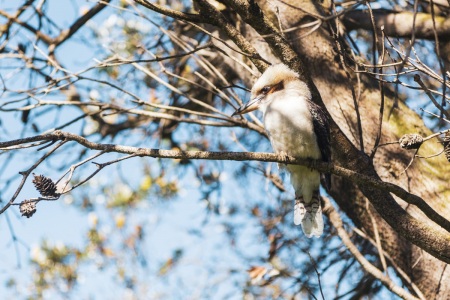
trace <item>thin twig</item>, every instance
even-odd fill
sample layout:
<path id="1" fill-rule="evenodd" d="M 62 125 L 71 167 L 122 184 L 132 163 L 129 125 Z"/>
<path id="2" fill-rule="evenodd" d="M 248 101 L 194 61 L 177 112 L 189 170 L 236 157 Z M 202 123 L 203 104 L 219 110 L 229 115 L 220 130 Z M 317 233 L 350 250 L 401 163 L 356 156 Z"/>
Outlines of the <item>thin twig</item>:
<path id="1" fill-rule="evenodd" d="M 317 267 L 317 265 L 315 261 L 311 255 L 309 251 L 307 251 L 307 253 L 309 257 L 313 267 L 316 273 L 318 279 L 319 289 L 323 300 L 325 300 L 325 299 L 322 288 L 321 281 L 321 275 L 318 270 Z"/>
<path id="2" fill-rule="evenodd" d="M 135 2 L 140 4 L 145 7 L 156 12 L 166 15 L 179 20 L 189 21 L 199 23 L 207 23 L 209 22 L 209 18 L 207 18 L 198 14 L 185 13 L 168 8 L 146 0 L 134 0 Z"/>
<path id="3" fill-rule="evenodd" d="M 381 81 L 379 81 L 379 86 L 381 98 L 380 103 L 379 115 L 378 124 L 378 129 L 374 144 L 374 146 L 370 155 L 370 158 L 373 159 L 375 155 L 378 148 L 379 143 L 381 139 L 382 133 L 382 129 L 384 112 L 385 98 L 384 87 L 384 83 Z M 384 28 L 381 28 L 382 38 L 381 36 L 382 42 L 382 47 L 381 54 L 380 58 L 378 62 L 379 66 L 384 64 L 385 53 L 384 32 Z M 379 73 L 383 73 L 383 69 L 381 66 L 379 69 Z M 369 3 L 367 5 L 370 7 Z M 373 19 L 373 14 L 372 17 Z"/>
<path id="4" fill-rule="evenodd" d="M 419 149 L 420 148 L 416 149 L 414 155 L 412 156 L 410 161 L 406 167 L 399 175 L 403 175 L 408 169 L 412 164 L 415 158 L 416 157 L 419 150 Z"/>
<path id="5" fill-rule="evenodd" d="M 64 194 L 68 193 L 82 185 L 88 181 L 92 178 L 104 168 L 107 166 L 130 158 L 140 156 L 137 154 L 131 154 L 124 157 L 114 160 L 104 163 L 98 163 L 92 162 L 98 167 L 96 170 L 83 180 L 82 180 L 75 185 L 73 186 L 69 189 L 63 192 Z"/>
<path id="6" fill-rule="evenodd" d="M 351 92 L 356 116 L 356 120 L 357 124 L 359 141 L 359 147 L 360 151 L 364 152 L 364 142 L 363 131 L 360 112 L 359 108 L 359 104 L 353 84 L 350 84 L 349 88 Z M 346 75 L 347 79 L 351 82 L 351 75 L 346 65 L 341 44 L 341 38 L 339 35 L 339 30 L 340 23 L 336 18 L 336 30 L 333 34 L 336 47 L 338 51 L 337 51 L 339 55 L 340 63 Z M 331 30 L 334 29 L 330 26 Z M 336 13 L 336 11 L 333 12 Z"/>
<path id="7" fill-rule="evenodd" d="M 44 155 L 34 164 L 28 169 L 19 173 L 22 175 L 22 179 L 19 185 L 14 194 L 11 198 L 0 210 L 0 214 L 4 213 L 14 202 L 16 198 L 17 198 L 23 187 L 26 181 L 26 180 L 32 171 L 41 163 L 45 160 L 59 148 L 67 142 L 64 138 L 58 140 L 62 140 L 62 141 L 56 145 L 49 151 Z M 52 139 L 45 139 L 48 140 L 54 140 Z"/>
<path id="8" fill-rule="evenodd" d="M 450 117 L 449 113 L 439 104 L 433 96 L 430 91 L 423 82 L 420 77 L 421 76 L 417 74 L 415 75 L 414 76 L 414 81 L 418 83 L 423 90 L 424 90 L 426 94 L 437 108 L 438 108 L 442 115 L 446 115 L 445 116 L 448 120 Z"/>
<path id="9" fill-rule="evenodd" d="M 378 228 L 377 223 L 371 211 L 371 207 L 369 206 L 369 202 L 367 198 L 366 199 L 366 210 L 369 216 L 372 223 L 374 236 L 375 236 L 376 245 L 379 255 L 380 260 L 383 268 L 384 273 L 389 277 L 386 261 L 384 256 L 383 253 L 384 252 L 382 247 L 381 242 L 380 236 Z"/>

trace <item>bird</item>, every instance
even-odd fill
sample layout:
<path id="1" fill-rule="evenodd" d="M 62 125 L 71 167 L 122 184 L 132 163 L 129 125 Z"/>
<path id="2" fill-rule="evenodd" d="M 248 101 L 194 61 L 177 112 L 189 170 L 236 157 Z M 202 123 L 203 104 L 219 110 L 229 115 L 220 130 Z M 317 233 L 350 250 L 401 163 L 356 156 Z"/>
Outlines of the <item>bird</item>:
<path id="1" fill-rule="evenodd" d="M 251 90 L 251 99 L 235 111 L 232 116 L 245 114 L 258 109 L 263 112 L 263 123 L 273 149 L 278 154 L 292 156 L 298 158 L 307 158 L 327 162 L 331 161 L 329 117 L 321 107 L 313 102 L 311 90 L 305 82 L 301 80 L 299 74 L 284 64 L 280 63 L 269 66 L 254 84 Z M 326 188 L 330 188 L 330 174 L 321 174 L 310 167 L 290 164 L 285 167 L 290 175 L 290 181 L 295 191 L 294 224 L 301 225 L 303 232 L 308 238 L 321 236 L 324 228 L 319 190 L 321 176 L 323 176 Z"/>

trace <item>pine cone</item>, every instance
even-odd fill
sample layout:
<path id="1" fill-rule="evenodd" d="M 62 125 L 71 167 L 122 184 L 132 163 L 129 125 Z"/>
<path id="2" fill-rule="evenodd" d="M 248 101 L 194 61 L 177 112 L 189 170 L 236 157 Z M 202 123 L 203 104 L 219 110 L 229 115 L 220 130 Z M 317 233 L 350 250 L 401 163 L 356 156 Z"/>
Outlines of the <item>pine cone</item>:
<path id="1" fill-rule="evenodd" d="M 423 142 L 423 138 L 421 135 L 417 134 L 406 134 L 402 136 L 399 141 L 401 148 L 410 149 L 418 149 L 421 145 Z"/>
<path id="2" fill-rule="evenodd" d="M 59 194 L 55 192 L 57 188 L 54 182 L 49 178 L 42 175 L 36 175 L 33 173 L 34 178 L 32 182 L 41 195 L 45 197 L 57 197 Z"/>
<path id="3" fill-rule="evenodd" d="M 19 207 L 20 211 L 20 212 L 22 215 L 23 216 L 27 216 L 25 217 L 30 218 L 36 211 L 36 202 L 28 200 L 23 200 L 25 201 L 22 201 Z"/>
<path id="4" fill-rule="evenodd" d="M 444 152 L 445 156 L 450 163 L 450 131 L 447 131 L 444 136 L 443 140 Z"/>

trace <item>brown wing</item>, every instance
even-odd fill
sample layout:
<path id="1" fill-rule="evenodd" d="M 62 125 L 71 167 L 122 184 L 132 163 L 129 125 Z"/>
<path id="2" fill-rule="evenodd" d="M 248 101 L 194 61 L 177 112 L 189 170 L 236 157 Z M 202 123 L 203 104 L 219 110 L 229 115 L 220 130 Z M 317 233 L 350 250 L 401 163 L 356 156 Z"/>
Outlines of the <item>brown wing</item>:
<path id="1" fill-rule="evenodd" d="M 330 132 L 329 125 L 329 119 L 327 115 L 322 108 L 318 105 L 308 100 L 309 109 L 311 113 L 313 122 L 313 126 L 316 136 L 318 145 L 321 152 L 322 160 L 325 162 L 331 162 Z M 322 175 L 324 175 L 327 190 L 331 188 L 331 174 L 327 173 Z"/>

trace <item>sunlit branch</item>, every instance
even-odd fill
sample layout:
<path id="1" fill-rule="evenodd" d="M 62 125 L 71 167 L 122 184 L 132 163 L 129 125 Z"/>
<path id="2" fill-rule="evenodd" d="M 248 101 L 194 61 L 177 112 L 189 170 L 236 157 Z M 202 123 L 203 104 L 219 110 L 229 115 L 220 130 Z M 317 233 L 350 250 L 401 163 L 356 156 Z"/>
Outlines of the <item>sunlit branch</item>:
<path id="1" fill-rule="evenodd" d="M 386 35 L 394 37 L 403 37 L 410 38 L 414 32 L 416 38 L 421 39 L 427 39 L 434 40 L 433 19 L 431 14 L 425 13 L 415 13 L 406 11 L 400 12 L 381 9 L 379 10 L 373 10 L 374 20 L 378 31 L 383 25 Z M 368 11 L 362 10 L 349 10 L 342 18 L 343 22 L 348 30 L 360 29 L 373 30 Z M 438 24 L 435 29 L 436 32 L 439 38 L 448 38 L 450 35 L 450 19 L 445 17 L 435 16 L 436 24 Z M 413 28 L 414 19 L 415 18 L 415 25 Z"/>
<path id="2" fill-rule="evenodd" d="M 130 158 L 138 156 L 137 154 L 131 154 L 124 157 L 114 160 L 103 163 L 97 163 L 93 162 L 97 167 L 97 169 L 91 174 L 86 178 L 70 188 L 70 189 L 64 191 L 63 193 L 68 193 L 82 185 L 88 181 L 92 178 L 104 168 L 112 164 L 117 163 Z M 102 151 L 98 156 L 106 152 L 107 151 Z M 88 160 L 95 158 L 93 157 Z"/>
<path id="3" fill-rule="evenodd" d="M 145 7 L 154 11 L 165 15 L 173 18 L 188 21 L 199 23 L 208 23 L 209 21 L 207 18 L 199 14 L 195 14 L 185 13 L 168 8 L 146 0 L 134 0 L 135 2 L 140 4 Z"/>
<path id="4" fill-rule="evenodd" d="M 219 11 L 207 1 L 203 0 L 196 0 L 197 5 L 198 4 L 200 11 L 206 15 L 210 16 L 211 19 L 215 21 L 211 23 L 217 26 L 226 32 L 226 33 L 241 50 L 250 55 L 250 59 L 257 68 L 262 72 L 267 68 L 268 64 L 263 60 L 259 54 L 250 42 L 245 39 L 245 38 L 230 21 L 227 20 L 220 11 Z"/>
<path id="5" fill-rule="evenodd" d="M 128 154 L 138 156 L 147 156 L 157 158 L 188 159 L 223 160 L 241 161 L 252 160 L 304 165 L 318 170 L 322 172 L 330 172 L 360 185 L 367 185 L 377 189 L 382 189 L 392 193 L 409 203 L 415 205 L 419 208 L 432 220 L 450 232 L 450 221 L 440 215 L 429 206 L 423 199 L 416 195 L 410 193 L 397 185 L 379 180 L 336 165 L 331 163 L 327 163 L 306 159 L 302 159 L 270 153 L 238 152 L 221 152 L 169 150 L 142 148 L 110 144 L 103 144 L 92 142 L 81 136 L 66 132 L 58 131 L 54 132 L 22 139 L 14 140 L 0 143 L 0 148 L 4 148 L 16 145 L 30 143 L 45 140 L 51 140 L 74 141 L 85 147 L 94 150 L 99 150 L 107 152 L 114 152 Z M 442 249 L 440 252 L 444 260 L 450 261 L 450 248 L 448 249 Z M 430 232 L 435 232 L 436 237 L 449 238 L 429 227 Z"/>
<path id="6" fill-rule="evenodd" d="M 99 62 L 98 68 L 124 65 L 125 64 L 149 62 L 159 62 L 176 58 L 180 58 L 182 57 L 189 56 L 199 51 L 210 48 L 215 46 L 210 42 L 204 45 L 196 47 L 192 50 L 182 53 L 161 57 L 155 56 L 155 59 L 140 59 L 130 60 L 120 57 L 116 55 L 104 61 Z"/>
<path id="7" fill-rule="evenodd" d="M 61 193 L 61 194 L 66 193 L 65 189 L 69 183 L 72 178 L 74 173 L 77 168 L 98 157 L 104 154 L 105 153 L 104 151 L 100 151 L 94 155 L 78 163 L 71 166 L 60 178 L 54 183 L 57 184 L 68 174 L 69 174 L 68 178 L 65 181 L 62 188 Z"/>

